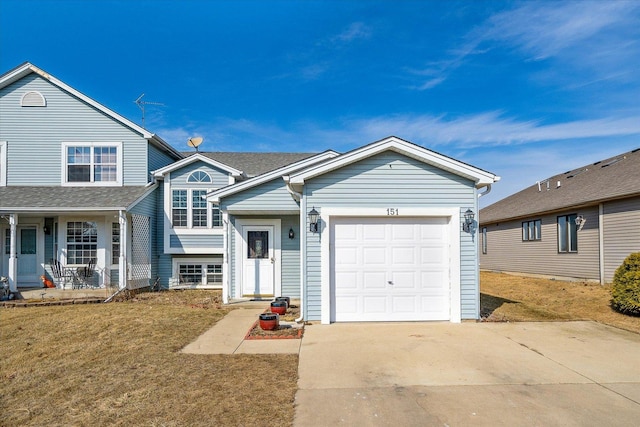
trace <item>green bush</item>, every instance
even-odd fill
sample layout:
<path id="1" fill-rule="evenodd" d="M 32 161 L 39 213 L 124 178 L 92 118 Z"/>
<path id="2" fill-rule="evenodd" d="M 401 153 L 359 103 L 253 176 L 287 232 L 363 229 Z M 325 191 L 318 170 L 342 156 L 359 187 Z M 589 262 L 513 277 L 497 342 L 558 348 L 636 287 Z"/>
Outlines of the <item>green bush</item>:
<path id="1" fill-rule="evenodd" d="M 611 303 L 614 309 L 622 313 L 631 315 L 640 316 L 640 252 L 630 254 L 618 268 L 615 273 L 611 290 L 612 298 Z"/>

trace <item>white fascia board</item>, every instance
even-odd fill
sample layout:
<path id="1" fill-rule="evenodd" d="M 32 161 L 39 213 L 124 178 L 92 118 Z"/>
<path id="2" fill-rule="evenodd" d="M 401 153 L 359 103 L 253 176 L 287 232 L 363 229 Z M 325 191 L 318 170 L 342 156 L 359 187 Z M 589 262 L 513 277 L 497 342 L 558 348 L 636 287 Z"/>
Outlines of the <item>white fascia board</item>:
<path id="1" fill-rule="evenodd" d="M 497 181 L 499 177 L 487 172 L 414 144 L 395 137 L 390 137 L 375 143 L 370 144 L 328 161 L 323 164 L 312 167 L 304 171 L 291 175 L 290 184 L 298 186 L 303 185 L 306 180 L 321 175 L 382 152 L 390 150 L 449 171 L 474 181 L 477 187 L 482 187 Z"/>
<path id="2" fill-rule="evenodd" d="M 234 168 L 198 153 L 196 153 L 164 167 L 152 172 L 154 177 L 159 178 L 163 178 L 165 174 L 181 168 L 196 161 L 201 161 L 219 169 L 221 169 L 229 173 L 234 176 L 239 177 L 243 175 L 243 172 Z"/>
<path id="3" fill-rule="evenodd" d="M 206 196 L 208 201 L 214 203 L 219 203 L 221 198 L 231 195 L 267 182 L 275 178 L 282 177 L 286 180 L 285 176 L 292 172 L 326 160 L 339 156 L 339 153 L 332 150 L 328 150 L 319 154 L 285 166 L 280 168 L 249 179 L 237 184 L 229 186 L 213 191 Z"/>

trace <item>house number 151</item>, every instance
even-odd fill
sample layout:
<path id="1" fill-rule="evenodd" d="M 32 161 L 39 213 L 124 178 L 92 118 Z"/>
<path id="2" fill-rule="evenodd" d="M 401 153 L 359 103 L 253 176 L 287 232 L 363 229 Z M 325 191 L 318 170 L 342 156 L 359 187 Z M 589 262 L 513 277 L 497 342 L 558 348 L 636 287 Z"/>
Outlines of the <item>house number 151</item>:
<path id="1" fill-rule="evenodd" d="M 391 216 L 395 216 L 399 215 L 399 210 L 396 208 L 387 208 L 387 215 Z"/>

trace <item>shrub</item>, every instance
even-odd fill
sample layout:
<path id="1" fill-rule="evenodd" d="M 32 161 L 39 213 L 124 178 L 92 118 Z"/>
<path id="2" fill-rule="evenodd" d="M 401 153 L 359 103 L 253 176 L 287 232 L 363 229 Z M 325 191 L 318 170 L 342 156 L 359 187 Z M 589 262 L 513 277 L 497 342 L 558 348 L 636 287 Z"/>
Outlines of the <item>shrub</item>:
<path id="1" fill-rule="evenodd" d="M 640 252 L 630 254 L 616 270 L 611 291 L 612 297 L 611 303 L 613 308 L 622 313 L 631 315 L 640 316 Z"/>

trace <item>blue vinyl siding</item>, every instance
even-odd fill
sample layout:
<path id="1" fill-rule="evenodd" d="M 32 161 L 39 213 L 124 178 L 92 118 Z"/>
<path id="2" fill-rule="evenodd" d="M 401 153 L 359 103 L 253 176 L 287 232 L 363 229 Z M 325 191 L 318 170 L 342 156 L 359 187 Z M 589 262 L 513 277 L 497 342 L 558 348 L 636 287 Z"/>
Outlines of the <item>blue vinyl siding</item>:
<path id="1" fill-rule="evenodd" d="M 137 133 L 35 74 L 31 74 L 16 82 L 0 90 L 0 140 L 7 141 L 7 185 L 60 185 L 62 174 L 62 144 L 66 142 L 89 143 L 109 142 L 122 143 L 124 163 L 123 172 L 123 185 L 144 185 L 148 182 L 147 157 L 147 140 Z M 27 91 L 38 91 L 46 98 L 46 107 L 20 107 L 21 96 Z"/>
<path id="2" fill-rule="evenodd" d="M 157 147 L 150 143 L 148 149 L 149 150 L 148 161 L 148 171 L 154 171 L 170 164 L 178 160 L 165 151 L 163 151 Z M 150 180 L 150 173 L 149 178 Z"/>
<path id="3" fill-rule="evenodd" d="M 222 233 L 217 235 L 170 235 L 170 248 L 206 248 L 219 249 L 223 248 L 223 237 Z"/>
<path id="4" fill-rule="evenodd" d="M 317 177 L 307 182 L 304 189 L 309 209 L 313 206 L 322 214 L 322 207 L 403 207 L 422 208 L 455 207 L 460 208 L 461 215 L 468 207 L 477 212 L 476 191 L 473 182 L 449 172 L 394 152 L 385 152 Z M 471 235 L 461 231 L 461 304 L 462 318 L 478 318 L 478 291 L 476 247 Z M 321 313 L 321 248 L 320 239 L 323 233 L 309 233 L 306 224 L 304 228 L 307 234 L 306 283 L 307 320 L 319 320 Z"/>
<path id="5" fill-rule="evenodd" d="M 279 177 L 265 183 L 230 196 L 223 199 L 221 205 L 223 209 L 233 210 L 262 211 L 299 211 L 299 204 L 294 200 L 288 191 L 285 183 L 281 177 Z"/>

